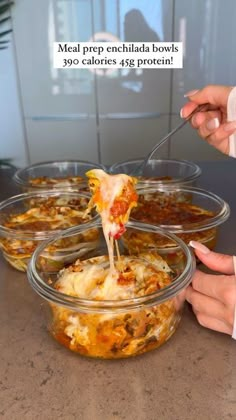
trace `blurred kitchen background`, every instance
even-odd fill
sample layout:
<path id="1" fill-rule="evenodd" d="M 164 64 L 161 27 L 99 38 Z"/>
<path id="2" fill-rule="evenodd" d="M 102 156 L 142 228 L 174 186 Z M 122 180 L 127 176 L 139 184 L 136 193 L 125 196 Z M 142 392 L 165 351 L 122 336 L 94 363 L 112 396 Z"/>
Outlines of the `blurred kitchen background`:
<path id="1" fill-rule="evenodd" d="M 11 41 L 7 49 L 0 50 L 0 159 L 11 158 L 14 165 L 23 166 L 44 160 L 69 159 L 80 159 L 108 164 L 127 159 L 144 156 L 157 141 L 180 121 L 179 111 L 185 100 L 183 96 L 186 91 L 214 83 L 236 85 L 236 43 L 235 38 L 236 0 L 46 0 L 15 0 L 11 10 L 11 25 L 14 32 L 8 37 Z M 133 42 L 182 41 L 184 48 L 184 69 L 127 69 L 108 71 L 97 71 L 70 69 L 52 69 L 52 41 L 65 41 L 112 40 L 114 36 L 122 41 Z M 195 161 L 224 159 L 224 157 L 200 139 L 190 126 L 186 127 L 158 152 L 158 156 L 191 160 Z"/>

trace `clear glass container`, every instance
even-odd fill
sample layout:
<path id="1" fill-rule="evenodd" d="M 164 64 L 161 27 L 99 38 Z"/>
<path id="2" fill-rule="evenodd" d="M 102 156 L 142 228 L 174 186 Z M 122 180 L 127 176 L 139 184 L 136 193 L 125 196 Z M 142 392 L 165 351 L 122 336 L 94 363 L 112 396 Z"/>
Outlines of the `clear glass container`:
<path id="1" fill-rule="evenodd" d="M 86 172 L 94 168 L 106 170 L 102 164 L 84 161 L 69 160 L 67 161 L 50 161 L 37 163 L 24 168 L 20 169 L 14 174 L 13 179 L 17 185 L 21 187 L 24 192 L 39 190 L 47 190 L 53 188 L 72 189 L 77 189 L 81 191 L 87 191 L 87 181 Z"/>
<path id="2" fill-rule="evenodd" d="M 26 271 L 28 262 L 37 246 L 40 242 L 49 238 L 62 230 L 76 225 L 92 223 L 99 218 L 96 213 L 86 214 L 87 207 L 90 197 L 83 193 L 60 190 L 51 190 L 49 191 L 26 193 L 14 196 L 0 203 L 0 246 L 4 257 L 12 266 L 21 271 Z M 73 249 L 74 245 L 71 241 L 63 241 L 59 245 L 61 249 L 68 248 Z M 96 241 L 96 232 L 94 235 L 94 241 Z"/>
<path id="3" fill-rule="evenodd" d="M 218 227 L 227 220 L 230 214 L 230 210 L 229 206 L 224 200 L 213 193 L 202 189 L 197 188 L 173 187 L 174 186 L 154 188 L 150 183 L 148 188 L 140 189 L 139 192 L 138 205 L 131 213 L 130 219 L 134 221 L 153 224 L 175 234 L 187 244 L 192 240 L 198 241 L 204 244 L 210 249 L 214 249 L 217 239 Z M 139 246 L 143 247 L 145 242 L 147 248 L 151 249 L 153 245 L 156 246 L 156 240 L 154 237 L 154 245 L 152 239 L 152 235 L 145 236 L 141 233 L 136 237 L 129 238 L 127 234 L 123 238 L 130 250 L 138 252 Z M 175 248 L 167 241 L 161 239 L 159 244 L 163 251 L 172 247 L 173 253 L 172 258 L 178 260 L 178 254 L 175 253 Z"/>
<path id="4" fill-rule="evenodd" d="M 142 175 L 142 163 L 143 159 L 136 159 L 134 160 L 129 160 L 113 164 L 108 171 L 113 174 L 124 173 L 130 175 L 134 174 L 139 178 L 138 187 L 144 188 L 146 184 L 152 183 L 157 186 L 175 184 L 189 186 L 194 186 L 201 173 L 200 167 L 191 161 L 170 159 L 151 159 L 145 168 L 145 176 Z"/>
<path id="5" fill-rule="evenodd" d="M 43 298 L 48 330 L 55 340 L 67 348 L 79 354 L 90 357 L 109 359 L 124 358 L 141 354 L 158 347 L 165 343 L 175 332 L 180 322 L 182 310 L 185 298 L 185 291 L 191 280 L 195 267 L 195 259 L 190 249 L 177 237 L 151 225 L 129 222 L 126 227 L 128 233 L 150 233 L 157 238 L 157 244 L 160 237 L 168 239 L 182 253 L 182 260 L 180 265 L 167 266 L 165 259 L 157 255 L 158 248 L 147 253 L 145 248 L 139 250 L 138 254 L 130 255 L 122 240 L 118 241 L 119 252 L 120 256 L 115 257 L 116 264 L 123 264 L 119 274 L 119 279 L 107 287 L 101 279 L 101 274 L 97 275 L 96 269 L 109 270 L 108 254 L 100 222 L 96 222 L 93 227 L 83 226 L 72 228 L 42 244 L 36 249 L 28 268 L 28 278 L 32 288 Z M 74 249 L 73 254 L 67 250 L 53 252 L 57 247 L 57 242 L 69 237 L 75 237 L 78 245 L 78 252 Z M 99 232 L 99 238 L 96 247 L 88 246 L 88 241 L 84 242 L 84 235 L 89 235 L 91 230 L 96 228 Z M 127 276 L 136 273 L 135 281 L 127 282 Z M 86 271 L 86 266 L 90 266 L 90 271 Z"/>

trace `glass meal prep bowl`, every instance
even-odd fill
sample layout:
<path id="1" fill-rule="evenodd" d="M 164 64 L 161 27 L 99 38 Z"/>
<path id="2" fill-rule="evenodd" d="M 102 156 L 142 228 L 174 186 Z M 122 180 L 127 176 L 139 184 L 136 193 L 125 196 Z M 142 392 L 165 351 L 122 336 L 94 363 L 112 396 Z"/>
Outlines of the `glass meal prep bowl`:
<path id="1" fill-rule="evenodd" d="M 70 160 L 66 161 L 50 161 L 37 163 L 21 169 L 17 170 L 13 177 L 13 179 L 18 186 L 22 188 L 23 192 L 26 192 L 38 190 L 48 190 L 52 188 L 72 189 L 87 190 L 88 185 L 87 178 L 85 174 L 88 171 L 95 168 L 100 169 L 105 169 L 103 165 L 101 164 L 79 160 Z"/>
<path id="2" fill-rule="evenodd" d="M 98 218 L 97 213 L 86 214 L 87 207 L 90 197 L 83 193 L 60 190 L 51 190 L 49 191 L 26 193 L 14 196 L 0 203 L 0 246 L 4 257 L 12 266 L 21 271 L 26 271 L 27 265 L 35 249 L 40 242 L 49 238 L 62 230 L 76 225 L 92 223 Z M 67 248 L 72 249 L 75 245 L 72 240 L 65 240 L 61 241 L 58 245 L 61 249 Z M 96 243 L 97 234 L 94 230 L 93 239 Z"/>
<path id="3" fill-rule="evenodd" d="M 135 255 L 129 255 L 121 240 L 118 240 L 119 251 L 120 255 L 116 254 L 115 263 L 119 271 L 118 280 L 113 280 L 110 284 L 111 277 L 106 277 L 109 269 L 108 253 L 100 222 L 96 222 L 93 227 L 82 226 L 69 229 L 39 246 L 34 253 L 28 268 L 28 278 L 32 288 L 43 298 L 48 330 L 54 339 L 67 348 L 84 356 L 107 359 L 124 358 L 141 354 L 158 347 L 165 343 L 175 332 L 181 319 L 182 308 L 185 300 L 185 290 L 191 280 L 195 267 L 195 259 L 190 249 L 177 237 L 151 225 L 129 222 L 126 227 L 128 232 L 148 232 L 158 237 L 168 238 L 183 255 L 181 266 L 168 266 L 164 258 L 157 255 L 158 248 L 147 253 L 145 248 Z M 57 242 L 74 236 L 78 245 L 78 253 L 67 250 L 57 251 Z M 88 246 L 88 241 L 84 244 L 84 237 L 90 230 L 96 228 L 99 232 L 99 238 L 96 247 Z"/>
<path id="4" fill-rule="evenodd" d="M 190 188 L 172 186 L 155 188 L 150 184 L 149 188 L 141 189 L 139 191 L 138 205 L 131 211 L 130 220 L 153 224 L 175 234 L 187 244 L 192 240 L 198 241 L 206 245 L 210 250 L 216 246 L 218 226 L 225 222 L 228 218 L 230 214 L 229 206 L 224 200 L 213 193 L 202 189 L 192 187 Z M 152 234 L 144 234 L 141 232 L 136 235 L 125 234 L 123 239 L 129 249 L 133 252 L 138 252 L 140 246 L 143 248 L 145 242 L 147 248 L 151 249 L 153 246 Z M 169 252 L 168 257 L 176 261 L 182 257 L 168 241 L 160 237 L 160 248 L 162 248 L 164 253 L 166 249 L 172 249 L 173 253 Z M 156 239 L 153 244 L 156 246 Z"/>
<path id="5" fill-rule="evenodd" d="M 198 178 L 201 174 L 201 170 L 199 166 L 190 161 L 171 159 L 151 159 L 145 168 L 145 177 L 141 175 L 142 171 L 142 167 L 141 167 L 143 159 L 139 158 L 139 159 L 125 161 L 116 163 L 111 166 L 109 170 L 111 174 L 124 173 L 130 175 L 135 174 L 133 175 L 139 178 L 137 187 L 145 187 L 148 182 L 148 184 L 152 183 L 158 186 L 173 184 L 174 185 L 179 184 L 187 186 L 194 186 Z"/>

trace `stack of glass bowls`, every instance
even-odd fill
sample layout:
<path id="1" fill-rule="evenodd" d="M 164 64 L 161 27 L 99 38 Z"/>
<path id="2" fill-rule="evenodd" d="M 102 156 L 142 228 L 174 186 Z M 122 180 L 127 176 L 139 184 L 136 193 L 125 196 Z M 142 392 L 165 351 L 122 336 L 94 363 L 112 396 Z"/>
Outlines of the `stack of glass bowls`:
<path id="1" fill-rule="evenodd" d="M 181 314 L 185 298 L 185 290 L 191 281 L 195 268 L 195 258 L 188 244 L 189 240 L 199 240 L 210 248 L 215 247 L 217 227 L 229 217 L 229 207 L 224 201 L 215 195 L 206 191 L 194 188 L 195 184 L 201 173 L 201 169 L 193 162 L 170 159 L 152 159 L 145 171 L 145 177 L 140 177 L 137 187 L 140 196 L 157 197 L 164 201 L 166 196 L 174 198 L 178 202 L 192 203 L 212 212 L 212 217 L 194 224 L 157 222 L 147 215 L 145 219 L 135 218 L 135 208 L 132 214 L 126 231 L 119 241 L 120 258 L 128 258 L 146 263 L 156 253 L 161 256 L 164 266 L 168 264 L 172 278 L 170 283 L 153 292 L 128 299 L 94 299 L 90 297 L 76 295 L 75 291 L 61 291 L 57 281 L 64 272 L 77 270 L 76 260 L 95 263 L 104 257 L 107 265 L 107 250 L 99 217 L 92 218 L 89 222 L 58 232 L 50 232 L 48 236 L 43 231 L 35 235 L 27 231 L 27 238 L 22 236 L 20 240 L 31 240 L 37 247 L 28 265 L 28 279 L 33 289 L 41 296 L 47 317 L 47 327 L 54 338 L 65 347 L 79 354 L 91 357 L 109 359 L 123 358 L 138 355 L 161 346 L 175 333 L 181 319 Z M 39 163 L 17 171 L 14 177 L 15 182 L 25 191 L 28 199 L 33 191 L 50 189 L 56 193 L 62 193 L 60 188 L 75 194 L 82 190 L 87 191 L 87 180 L 85 174 L 88 170 L 95 168 L 105 169 L 102 165 L 80 161 L 60 161 Z M 111 174 L 126 173 L 130 175 L 142 164 L 141 158 L 118 163 L 111 166 L 109 170 Z M 15 232 L 8 232 L 0 227 L 2 237 L 16 240 Z M 155 270 L 155 260 L 151 264 Z M 78 183 L 76 177 L 82 178 Z M 9 205 L 14 204 L 15 198 Z"/>

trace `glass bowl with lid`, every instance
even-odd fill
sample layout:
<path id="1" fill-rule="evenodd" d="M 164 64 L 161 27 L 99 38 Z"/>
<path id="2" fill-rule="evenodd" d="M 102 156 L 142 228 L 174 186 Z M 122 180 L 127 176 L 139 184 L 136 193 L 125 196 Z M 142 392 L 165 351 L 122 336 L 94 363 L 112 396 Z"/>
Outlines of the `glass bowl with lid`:
<path id="1" fill-rule="evenodd" d="M 49 238 L 59 232 L 72 226 L 91 223 L 99 218 L 94 212 L 87 214 L 87 208 L 90 198 L 87 194 L 76 192 L 61 190 L 51 190 L 49 191 L 35 192 L 20 194 L 5 200 L 0 203 L 0 248 L 5 259 L 15 268 L 21 271 L 26 271 L 28 262 L 39 243 Z M 75 245 L 71 239 L 67 241 L 62 241 L 57 245 L 62 249 L 66 248 L 72 250 Z M 94 244 L 96 242 L 97 232 L 96 229 L 93 233 Z"/>
<path id="2" fill-rule="evenodd" d="M 168 185 L 175 185 L 194 186 L 201 174 L 201 170 L 199 166 L 193 162 L 185 160 L 169 159 L 150 159 L 145 168 L 145 176 L 142 175 L 142 165 L 143 159 L 139 159 L 129 160 L 113 164 L 108 171 L 112 174 L 124 173 L 130 175 L 135 174 L 133 175 L 139 179 L 137 186 L 139 188 L 144 188 L 148 184 L 152 183 L 157 186 Z"/>
<path id="3" fill-rule="evenodd" d="M 115 274 L 110 272 L 108 254 L 100 222 L 96 222 L 92 227 L 86 226 L 74 227 L 41 244 L 35 251 L 28 267 L 28 278 L 33 290 L 41 296 L 45 310 L 47 326 L 50 333 L 55 340 L 70 350 L 84 356 L 106 359 L 125 358 L 141 354 L 158 347 L 165 343 L 175 332 L 180 322 L 185 296 L 185 291 L 191 280 L 195 267 L 195 259 L 191 251 L 183 241 L 175 236 L 161 229 L 151 225 L 129 222 L 125 228 L 128 233 L 152 233 L 157 239 L 157 244 L 160 237 L 168 239 L 182 254 L 182 265 L 167 266 L 166 259 L 158 255 L 158 247 L 150 252 L 144 249 L 133 255 L 129 254 L 120 238 L 115 249 L 119 249 L 115 256 Z M 57 242 L 69 237 L 76 237 L 75 241 L 78 245 L 78 253 L 66 250 L 58 251 Z M 84 242 L 83 235 L 88 235 L 90 230 L 95 228 L 99 230 L 99 239 L 95 248 L 88 246 L 88 241 Z"/>
<path id="4" fill-rule="evenodd" d="M 199 241 L 210 249 L 214 249 L 217 239 L 218 227 L 226 221 L 230 214 L 230 209 L 228 204 L 221 198 L 215 194 L 206 190 L 193 187 L 189 188 L 181 187 L 153 187 L 150 183 L 148 188 L 138 190 L 139 195 L 137 207 L 131 211 L 130 219 L 134 221 L 153 224 L 175 234 L 187 244 L 192 240 Z M 145 241 L 147 249 L 152 249 L 152 235 L 145 236 L 140 234 L 136 237 L 125 234 L 124 239 L 127 247 L 132 250 L 138 250 L 140 245 L 142 248 Z M 167 248 L 169 250 L 168 257 L 178 260 L 180 256 L 175 252 L 175 248 L 167 241 L 160 239 L 160 249 L 162 247 L 164 254 Z M 173 254 L 169 253 L 172 247 Z M 154 245 L 156 246 L 156 240 Z"/>
<path id="5" fill-rule="evenodd" d="M 15 173 L 13 177 L 14 182 L 21 188 L 23 192 L 26 192 L 38 190 L 47 190 L 55 188 L 70 189 L 76 189 L 82 191 L 88 191 L 87 186 L 87 181 L 86 172 L 94 168 L 106 170 L 102 164 L 79 160 L 69 160 L 65 161 L 61 160 L 59 161 L 50 161 L 40 162 L 18 170 Z"/>

